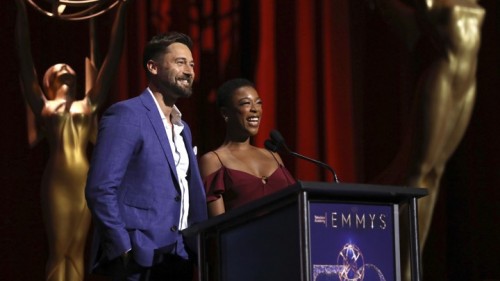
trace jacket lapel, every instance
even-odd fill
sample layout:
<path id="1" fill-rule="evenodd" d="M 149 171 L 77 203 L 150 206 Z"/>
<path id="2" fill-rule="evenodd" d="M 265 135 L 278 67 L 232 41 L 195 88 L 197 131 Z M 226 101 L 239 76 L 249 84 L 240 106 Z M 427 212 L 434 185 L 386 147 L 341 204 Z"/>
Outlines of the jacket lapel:
<path id="1" fill-rule="evenodd" d="M 167 159 L 172 174 L 175 178 L 176 187 L 178 182 L 178 177 L 172 152 L 170 146 L 166 131 L 160 114 L 154 101 L 152 96 L 148 90 L 145 90 L 140 96 L 141 100 L 146 108 L 148 108 L 147 115 L 151 123 L 155 133 L 158 138 L 164 154 Z"/>

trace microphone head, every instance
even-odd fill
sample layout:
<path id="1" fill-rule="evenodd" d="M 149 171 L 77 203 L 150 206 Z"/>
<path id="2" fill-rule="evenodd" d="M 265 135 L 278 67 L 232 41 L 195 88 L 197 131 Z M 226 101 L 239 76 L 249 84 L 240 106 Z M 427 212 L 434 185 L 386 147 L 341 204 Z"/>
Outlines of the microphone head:
<path id="1" fill-rule="evenodd" d="M 279 144 L 284 143 L 284 139 L 280 132 L 276 130 L 272 130 L 270 134 L 271 139 L 276 143 L 279 145 Z"/>
<path id="2" fill-rule="evenodd" d="M 278 150 L 278 146 L 272 141 L 268 139 L 264 143 L 265 148 L 273 152 L 277 152 Z"/>

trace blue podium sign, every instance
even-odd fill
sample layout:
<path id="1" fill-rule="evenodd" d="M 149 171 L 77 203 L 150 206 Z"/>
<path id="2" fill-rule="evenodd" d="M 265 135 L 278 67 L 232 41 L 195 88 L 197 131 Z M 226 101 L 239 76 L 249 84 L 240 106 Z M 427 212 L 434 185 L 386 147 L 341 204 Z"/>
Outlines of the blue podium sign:
<path id="1" fill-rule="evenodd" d="M 394 232 L 398 228 L 394 219 L 397 215 L 397 210 L 393 204 L 372 204 L 321 202 L 309 202 L 309 222 L 311 273 L 311 281 L 337 280 L 344 281 L 363 281 L 396 280 L 396 273 L 399 266 L 399 249 L 396 245 L 398 235 Z"/>

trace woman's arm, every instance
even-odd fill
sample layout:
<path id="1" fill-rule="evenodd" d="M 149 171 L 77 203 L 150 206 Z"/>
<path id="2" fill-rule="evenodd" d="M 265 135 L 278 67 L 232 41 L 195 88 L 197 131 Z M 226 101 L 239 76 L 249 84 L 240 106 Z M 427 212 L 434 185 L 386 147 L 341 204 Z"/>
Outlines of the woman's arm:
<path id="1" fill-rule="evenodd" d="M 199 162 L 200 173 L 203 180 L 205 181 L 206 177 L 214 173 L 221 168 L 222 165 L 215 154 L 211 152 L 209 152 L 200 157 Z M 217 199 L 207 203 L 209 217 L 213 217 L 225 213 L 225 208 L 223 196 L 222 195 Z M 209 187 L 204 187 L 207 188 Z"/>
<path id="2" fill-rule="evenodd" d="M 221 195 L 221 197 L 213 201 L 207 203 L 208 205 L 208 216 L 211 217 L 217 216 L 222 214 L 225 213 L 225 209 L 223 197 Z"/>

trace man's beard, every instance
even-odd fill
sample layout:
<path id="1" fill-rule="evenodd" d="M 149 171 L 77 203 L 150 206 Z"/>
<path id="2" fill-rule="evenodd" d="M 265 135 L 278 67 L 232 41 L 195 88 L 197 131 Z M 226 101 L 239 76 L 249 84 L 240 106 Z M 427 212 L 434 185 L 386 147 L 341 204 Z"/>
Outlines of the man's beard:
<path id="1" fill-rule="evenodd" d="M 169 82 L 166 86 L 167 89 L 173 93 L 174 93 L 175 96 L 180 97 L 190 97 L 192 94 L 192 84 L 189 85 L 189 87 L 184 87 L 177 84 L 177 80 L 174 82 Z"/>

